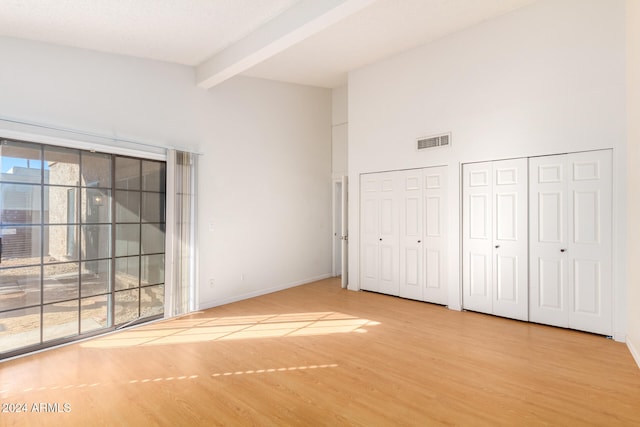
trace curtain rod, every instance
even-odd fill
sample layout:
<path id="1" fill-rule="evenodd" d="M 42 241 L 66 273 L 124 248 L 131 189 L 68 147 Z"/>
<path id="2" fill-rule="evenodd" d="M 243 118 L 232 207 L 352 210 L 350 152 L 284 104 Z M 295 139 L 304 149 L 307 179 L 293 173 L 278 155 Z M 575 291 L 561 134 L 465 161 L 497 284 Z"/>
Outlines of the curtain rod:
<path id="1" fill-rule="evenodd" d="M 175 146 L 166 146 L 156 145 L 144 142 L 118 137 L 108 136 L 101 134 L 77 130 L 51 125 L 23 120 L 1 116 L 0 117 L 0 121 L 21 125 L 31 126 L 39 128 L 62 132 L 65 132 L 77 135 L 102 139 L 107 141 L 120 142 L 153 148 L 166 150 L 171 149 L 186 152 L 197 155 L 202 155 L 204 154 L 193 150 Z"/>

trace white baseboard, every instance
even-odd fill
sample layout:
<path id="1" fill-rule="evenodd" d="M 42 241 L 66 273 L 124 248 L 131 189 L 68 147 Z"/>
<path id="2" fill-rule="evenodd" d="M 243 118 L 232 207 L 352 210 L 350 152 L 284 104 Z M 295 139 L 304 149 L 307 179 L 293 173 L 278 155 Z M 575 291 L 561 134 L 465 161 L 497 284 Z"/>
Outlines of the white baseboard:
<path id="1" fill-rule="evenodd" d="M 268 294 L 271 293 L 306 284 L 332 277 L 330 273 L 325 274 L 305 279 L 276 286 L 251 292 L 230 297 L 200 302 L 199 306 L 199 310 L 204 310 L 210 308 L 235 302 Z"/>
<path id="2" fill-rule="evenodd" d="M 629 336 L 626 337 L 626 342 L 627 346 L 638 366 L 640 369 L 640 354 L 632 342 Z"/>

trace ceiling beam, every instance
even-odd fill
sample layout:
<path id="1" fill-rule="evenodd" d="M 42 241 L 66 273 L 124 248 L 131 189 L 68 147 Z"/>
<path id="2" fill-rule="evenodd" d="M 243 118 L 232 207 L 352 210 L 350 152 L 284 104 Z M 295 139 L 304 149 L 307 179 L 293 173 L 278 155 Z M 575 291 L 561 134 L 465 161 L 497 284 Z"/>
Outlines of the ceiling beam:
<path id="1" fill-rule="evenodd" d="M 372 4 L 375 0 L 303 0 L 237 42 L 224 49 L 196 67 L 196 75 L 197 85 L 203 88 L 208 89 L 230 78 L 275 55 L 347 17 Z"/>

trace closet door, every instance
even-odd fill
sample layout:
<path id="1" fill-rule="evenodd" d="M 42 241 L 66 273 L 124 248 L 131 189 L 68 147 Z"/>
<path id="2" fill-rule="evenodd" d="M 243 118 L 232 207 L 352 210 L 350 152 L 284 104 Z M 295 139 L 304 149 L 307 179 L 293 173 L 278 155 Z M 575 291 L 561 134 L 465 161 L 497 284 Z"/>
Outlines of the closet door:
<path id="1" fill-rule="evenodd" d="M 487 313 L 492 313 L 493 277 L 492 259 L 493 249 L 493 205 L 492 201 L 493 195 L 493 167 L 491 162 L 463 164 L 463 305 L 465 309 Z"/>
<path id="2" fill-rule="evenodd" d="M 493 226 L 493 276 L 494 280 L 493 313 L 500 316 L 528 321 L 528 199 L 527 195 L 528 187 L 527 158 L 493 162 L 494 179 L 493 200 L 494 209 Z"/>
<path id="3" fill-rule="evenodd" d="M 568 154 L 569 177 L 567 193 L 570 199 L 568 205 L 569 228 L 568 233 L 569 242 L 566 254 L 570 261 L 568 272 L 568 282 L 570 286 L 570 305 L 569 328 L 577 329 L 612 336 L 612 239 L 612 157 L 611 150 Z"/>
<path id="4" fill-rule="evenodd" d="M 448 300 L 447 287 L 447 242 L 446 238 L 447 224 L 446 212 L 447 170 L 446 166 L 397 172 L 401 177 L 400 232 L 400 297 L 447 305 Z"/>
<path id="5" fill-rule="evenodd" d="M 410 299 L 423 300 L 423 276 L 424 268 L 422 260 L 423 254 L 423 169 L 399 171 L 402 192 L 400 210 L 400 275 L 399 296 Z"/>
<path id="6" fill-rule="evenodd" d="M 360 236 L 361 246 L 360 254 L 361 276 L 361 289 L 378 292 L 379 268 L 379 209 L 378 190 L 379 184 L 377 174 L 366 174 L 361 176 L 360 193 L 361 198 L 360 205 L 361 212 L 360 229 Z"/>
<path id="7" fill-rule="evenodd" d="M 611 150 L 605 150 L 556 156 L 540 157 L 530 159 L 531 186 L 530 191 L 532 210 L 530 263 L 531 267 L 530 294 L 531 321 L 610 335 L 612 330 L 611 309 L 611 190 Z"/>
<path id="8" fill-rule="evenodd" d="M 528 320 L 528 241 L 527 230 L 528 212 L 527 189 L 527 159 L 522 159 L 509 160 L 468 164 L 463 166 L 463 307 L 467 309 L 522 320 Z"/>
<path id="9" fill-rule="evenodd" d="M 399 222 L 398 218 L 399 194 L 399 178 L 396 172 L 361 175 L 361 222 L 362 226 L 361 247 L 361 261 L 362 289 L 395 295 L 399 295 L 399 246 Z"/>
<path id="10" fill-rule="evenodd" d="M 530 321 L 558 326 L 568 327 L 569 288 L 567 284 L 567 258 L 565 254 L 567 249 L 567 163 L 566 155 L 529 158 L 530 181 L 530 204 L 531 208 L 530 229 Z"/>
<path id="11" fill-rule="evenodd" d="M 447 166 L 426 168 L 423 173 L 424 190 L 423 195 L 424 217 L 423 249 L 424 280 L 423 297 L 424 301 L 440 304 L 448 304 L 447 273 L 447 229 L 448 225 L 447 218 Z"/>

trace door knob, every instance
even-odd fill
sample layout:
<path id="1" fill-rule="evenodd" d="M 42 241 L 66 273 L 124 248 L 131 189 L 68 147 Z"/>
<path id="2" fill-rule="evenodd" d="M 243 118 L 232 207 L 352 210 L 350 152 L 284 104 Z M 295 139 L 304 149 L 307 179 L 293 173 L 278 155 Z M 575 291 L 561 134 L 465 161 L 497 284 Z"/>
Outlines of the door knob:
<path id="1" fill-rule="evenodd" d="M 562 248 L 564 249 L 560 249 L 560 251 L 564 253 L 566 250 L 567 249 Z"/>
<path id="2" fill-rule="evenodd" d="M 418 240 L 417 243 L 421 243 L 421 240 Z"/>
<path id="3" fill-rule="evenodd" d="M 382 241 L 384 239 L 380 238 L 379 237 L 379 241 Z"/>

